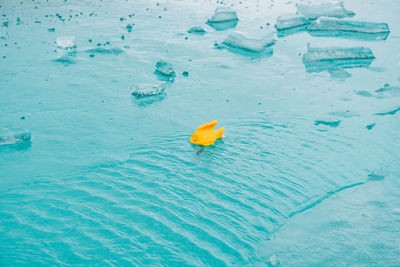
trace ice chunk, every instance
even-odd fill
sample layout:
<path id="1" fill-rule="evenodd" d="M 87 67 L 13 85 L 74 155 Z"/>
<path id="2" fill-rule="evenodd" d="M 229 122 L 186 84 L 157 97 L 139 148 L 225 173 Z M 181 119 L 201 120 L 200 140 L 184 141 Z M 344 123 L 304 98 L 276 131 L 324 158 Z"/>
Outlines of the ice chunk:
<path id="1" fill-rule="evenodd" d="M 236 12 L 231 9 L 227 8 L 218 7 L 215 11 L 215 13 L 207 22 L 207 24 L 214 28 L 215 30 L 220 31 L 225 30 L 236 27 L 237 24 L 239 19 L 238 18 L 236 14 Z"/>
<path id="2" fill-rule="evenodd" d="M 381 39 L 385 40 L 388 36 L 390 32 L 389 28 L 387 23 L 379 23 L 358 21 L 346 20 L 342 20 L 326 18 L 321 18 L 307 26 L 307 30 L 313 35 L 319 36 L 336 37 L 344 37 L 358 39 Z"/>
<path id="3" fill-rule="evenodd" d="M 156 72 L 157 74 L 161 74 L 166 76 L 173 77 L 175 76 L 175 72 L 173 67 L 172 64 L 165 62 L 160 60 L 160 61 L 157 62 L 155 66 L 156 66 Z"/>
<path id="4" fill-rule="evenodd" d="M 368 22 L 348 20 L 342 20 L 327 18 L 321 18 L 315 21 L 307 27 L 308 30 L 315 31 L 335 31 L 333 30 L 346 31 L 358 32 L 369 33 L 386 33 L 390 32 L 389 28 L 387 23 L 380 23 Z"/>
<path id="5" fill-rule="evenodd" d="M 71 36 L 65 36 L 63 37 L 59 37 L 56 39 L 56 43 L 59 48 L 66 49 L 72 49 L 76 48 L 76 44 L 75 37 Z"/>
<path id="6" fill-rule="evenodd" d="M 270 32 L 261 39 L 258 39 L 248 38 L 239 33 L 233 33 L 228 36 L 222 43 L 222 45 L 232 48 L 236 48 L 241 49 L 246 51 L 259 53 L 263 51 L 265 47 L 273 43 L 274 42 L 273 33 L 274 32 Z"/>
<path id="7" fill-rule="evenodd" d="M 12 145 L 25 143 L 29 143 L 31 140 L 31 134 L 28 130 L 21 128 L 11 127 L 7 127 L 9 128 L 4 128 L 0 129 L 0 146 L 7 145 Z"/>
<path id="8" fill-rule="evenodd" d="M 343 72 L 343 68 L 353 68 L 368 67 L 375 58 L 375 57 L 370 49 L 365 47 L 334 47 L 316 48 L 308 47 L 307 51 L 303 57 L 303 62 L 308 72 L 318 72 L 327 71 L 334 75 L 334 74 Z M 347 78 L 342 75 L 341 76 L 343 78 Z"/>
<path id="9" fill-rule="evenodd" d="M 285 14 L 287 15 L 282 15 L 277 18 L 275 26 L 278 30 L 283 30 L 296 27 L 308 25 L 310 23 L 308 19 L 303 16 L 294 14 Z"/>
<path id="10" fill-rule="evenodd" d="M 332 61 L 336 60 L 355 59 L 374 59 L 375 57 L 370 49 L 365 47 L 335 47 L 315 48 L 309 47 L 303 58 L 306 61 Z"/>
<path id="11" fill-rule="evenodd" d="M 131 94 L 137 98 L 141 98 L 146 97 L 158 95 L 162 94 L 165 90 L 166 87 L 163 85 L 159 85 L 161 86 L 154 86 L 150 87 L 146 86 L 145 87 L 139 86 L 133 86 L 132 88 L 132 92 Z"/>
<path id="12" fill-rule="evenodd" d="M 214 23 L 230 21 L 234 21 L 238 20 L 238 18 L 235 11 L 229 8 L 218 7 L 217 9 L 216 7 L 215 14 L 207 21 L 210 23 Z"/>
<path id="13" fill-rule="evenodd" d="M 193 26 L 195 27 L 191 27 L 188 31 L 188 33 L 202 35 L 206 33 L 206 32 L 203 27 L 199 26 Z"/>
<path id="14" fill-rule="evenodd" d="M 331 1 L 333 2 L 315 3 L 297 4 L 297 13 L 303 15 L 309 19 L 315 19 L 322 16 L 339 18 L 350 17 L 354 16 L 354 12 L 345 9 L 342 1 Z"/>

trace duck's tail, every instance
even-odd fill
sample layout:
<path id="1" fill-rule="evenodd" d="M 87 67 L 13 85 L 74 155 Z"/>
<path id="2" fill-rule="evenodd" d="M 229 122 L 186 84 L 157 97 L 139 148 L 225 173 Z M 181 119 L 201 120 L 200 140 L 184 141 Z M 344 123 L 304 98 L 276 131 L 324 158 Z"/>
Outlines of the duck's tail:
<path id="1" fill-rule="evenodd" d="M 224 128 L 221 128 L 217 130 L 217 138 L 223 138 L 224 136 L 223 137 Z"/>

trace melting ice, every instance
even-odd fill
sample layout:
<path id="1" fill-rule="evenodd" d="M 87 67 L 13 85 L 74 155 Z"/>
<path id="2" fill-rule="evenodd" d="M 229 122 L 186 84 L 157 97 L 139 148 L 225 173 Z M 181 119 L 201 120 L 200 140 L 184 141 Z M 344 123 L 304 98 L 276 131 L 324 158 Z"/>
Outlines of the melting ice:
<path id="1" fill-rule="evenodd" d="M 323 16 L 330 17 L 342 18 L 347 17 L 351 17 L 355 15 L 355 13 L 351 11 L 346 10 L 342 1 L 334 1 L 330 2 L 320 3 L 311 2 L 304 4 L 297 4 L 297 10 L 298 14 L 301 14 L 310 19 L 316 19 Z"/>
<path id="2" fill-rule="evenodd" d="M 278 30 L 284 30 L 296 27 L 303 26 L 304 26 L 310 23 L 308 19 L 303 16 L 294 14 L 284 14 L 286 15 L 282 15 L 277 18 L 275 26 Z"/>
<path id="3" fill-rule="evenodd" d="M 222 43 L 222 45 L 227 47 L 245 50 L 246 51 L 259 53 L 263 51 L 265 47 L 273 43 L 274 42 L 273 33 L 274 32 L 270 32 L 263 37 L 264 38 L 258 39 L 248 38 L 239 33 L 233 33 L 228 36 Z"/>
<path id="4" fill-rule="evenodd" d="M 27 143 L 31 141 L 31 133 L 25 129 L 21 128 L 11 127 L 7 127 L 9 128 L 4 128 L 0 129 L 0 146 L 7 145 L 12 145 L 16 144 Z"/>

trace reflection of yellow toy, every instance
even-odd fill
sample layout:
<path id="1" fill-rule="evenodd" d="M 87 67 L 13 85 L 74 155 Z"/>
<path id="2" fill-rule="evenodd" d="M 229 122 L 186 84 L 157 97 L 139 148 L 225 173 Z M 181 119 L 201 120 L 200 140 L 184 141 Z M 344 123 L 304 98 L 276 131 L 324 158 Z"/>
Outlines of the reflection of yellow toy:
<path id="1" fill-rule="evenodd" d="M 216 139 L 221 138 L 223 137 L 222 133 L 223 135 L 224 128 L 221 128 L 217 130 L 212 129 L 218 124 L 218 121 L 212 121 L 200 126 L 199 126 L 190 139 L 190 142 L 194 144 L 200 145 L 207 146 L 214 144 Z"/>

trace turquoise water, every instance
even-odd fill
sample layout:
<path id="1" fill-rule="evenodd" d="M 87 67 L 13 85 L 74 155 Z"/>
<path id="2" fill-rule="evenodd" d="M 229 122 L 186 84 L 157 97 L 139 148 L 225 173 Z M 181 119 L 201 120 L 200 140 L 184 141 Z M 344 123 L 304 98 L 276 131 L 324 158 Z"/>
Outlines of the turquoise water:
<path id="1" fill-rule="evenodd" d="M 216 49 L 214 43 L 223 41 L 228 34 L 236 31 L 248 36 L 262 36 L 279 15 L 296 12 L 295 1 L 229 1 L 222 3 L 210 1 L 0 1 L 1 24 L 0 55 L 0 127 L 14 126 L 28 129 L 33 137 L 30 144 L 0 147 L 0 262 L 1 266 L 32 265 L 241 266 L 245 265 L 320 266 L 354 265 L 381 266 L 400 266 L 400 198 L 398 194 L 400 169 L 400 90 L 400 30 L 399 3 L 392 0 L 366 2 L 359 0 L 345 1 L 345 8 L 355 12 L 355 20 L 389 23 L 390 33 L 386 40 L 343 36 L 315 36 L 303 31 L 280 37 L 261 54 L 242 53 L 228 49 Z M 369 47 L 376 58 L 365 65 L 343 69 L 307 68 L 302 59 L 308 45 L 315 47 Z M 176 76 L 161 95 L 138 99 L 131 95 L 131 87 L 145 84 L 157 86 L 164 83 L 154 73 L 155 65 L 161 59 L 174 65 Z M 213 146 L 202 148 L 189 144 L 189 138 L 198 125 L 217 119 L 226 137 Z M 232 6 L 240 19 L 235 27 L 224 31 L 217 31 L 205 23 L 217 6 Z M 57 47 L 56 38 L 75 35 L 77 51 L 69 55 Z M 187 29 L 200 25 L 208 32 L 204 35 L 188 34 Z"/>

